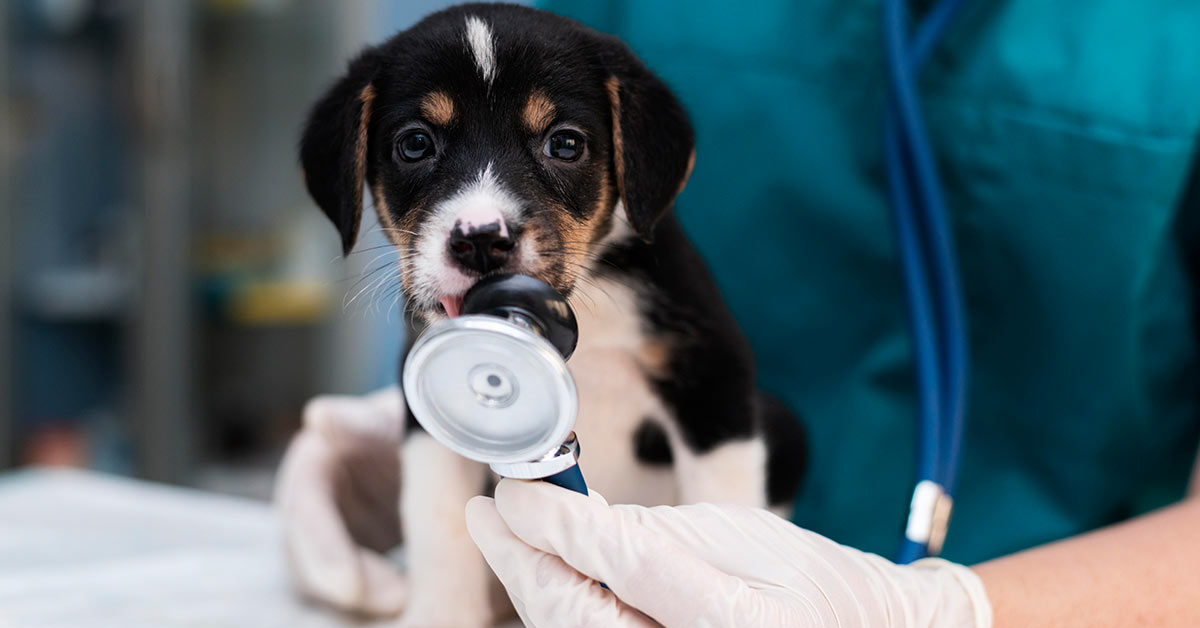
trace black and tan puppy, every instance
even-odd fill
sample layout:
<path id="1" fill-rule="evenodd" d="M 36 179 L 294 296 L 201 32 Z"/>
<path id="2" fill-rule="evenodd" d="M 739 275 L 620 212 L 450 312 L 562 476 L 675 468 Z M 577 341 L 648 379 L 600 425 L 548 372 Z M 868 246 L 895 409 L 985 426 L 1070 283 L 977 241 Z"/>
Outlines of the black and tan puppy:
<path id="1" fill-rule="evenodd" d="M 360 225 L 364 185 L 372 194 L 379 221 L 400 253 L 399 275 L 407 304 L 418 323 L 458 314 L 462 294 L 489 273 L 514 272 L 537 276 L 568 296 L 579 316 L 580 342 L 569 364 L 581 395 L 577 432 L 586 449 L 584 466 L 590 485 L 612 501 L 652 505 L 718 500 L 763 506 L 788 502 L 798 484 L 804 454 L 800 429 L 784 408 L 757 393 L 751 353 L 701 260 L 668 210 L 689 176 L 694 158 L 692 129 L 678 100 L 621 42 L 555 15 L 517 6 L 475 4 L 444 10 L 360 55 L 313 110 L 302 140 L 301 157 L 309 192 L 338 229 L 346 252 L 353 246 Z M 464 530 L 463 504 L 491 481 L 486 467 L 451 454 L 410 421 L 403 451 L 402 524 L 412 578 L 406 624 L 468 626 L 488 623 L 488 571 Z"/>

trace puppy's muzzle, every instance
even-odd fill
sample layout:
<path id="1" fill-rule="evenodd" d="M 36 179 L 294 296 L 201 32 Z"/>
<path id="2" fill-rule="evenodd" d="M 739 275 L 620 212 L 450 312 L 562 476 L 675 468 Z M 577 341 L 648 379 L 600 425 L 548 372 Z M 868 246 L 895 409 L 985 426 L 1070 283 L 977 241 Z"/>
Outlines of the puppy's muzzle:
<path id="1" fill-rule="evenodd" d="M 480 225 L 456 223 L 448 239 L 448 244 L 451 258 L 466 270 L 484 274 L 503 267 L 511 256 L 516 244 L 503 220 Z"/>

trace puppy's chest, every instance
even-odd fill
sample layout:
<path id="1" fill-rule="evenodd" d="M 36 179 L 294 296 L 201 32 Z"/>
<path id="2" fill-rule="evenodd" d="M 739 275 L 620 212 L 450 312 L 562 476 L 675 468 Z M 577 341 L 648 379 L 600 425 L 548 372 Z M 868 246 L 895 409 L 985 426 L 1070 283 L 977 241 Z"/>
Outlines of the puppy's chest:
<path id="1" fill-rule="evenodd" d="M 605 437 L 623 439 L 623 445 L 632 446 L 632 435 L 639 425 L 646 420 L 666 420 L 666 411 L 654 390 L 634 352 L 616 348 L 580 350 L 571 360 L 570 367 L 579 395 L 579 416 L 577 420 L 577 432 L 589 432 L 602 427 Z"/>
<path id="2" fill-rule="evenodd" d="M 579 413 L 575 428 L 581 444 L 583 467 L 590 483 L 611 499 L 626 503 L 660 504 L 673 502 L 676 492 L 669 467 L 639 458 L 636 446 L 640 429 L 644 433 L 647 422 L 666 427 L 674 421 L 657 394 L 648 374 L 657 368 L 656 340 L 647 335 L 635 293 L 623 284 L 600 280 L 575 293 L 571 301 L 579 321 L 580 335 L 579 344 L 569 363 L 579 394 Z"/>
<path id="3" fill-rule="evenodd" d="M 611 280 L 598 279 L 577 289 L 571 300 L 579 323 L 579 343 L 568 364 L 580 394 L 580 422 L 596 420 L 602 421 L 610 432 L 630 433 L 645 419 L 662 420 L 666 418 L 664 409 L 649 378 L 649 373 L 660 367 L 655 363 L 657 342 L 648 336 L 636 294 L 631 288 Z"/>

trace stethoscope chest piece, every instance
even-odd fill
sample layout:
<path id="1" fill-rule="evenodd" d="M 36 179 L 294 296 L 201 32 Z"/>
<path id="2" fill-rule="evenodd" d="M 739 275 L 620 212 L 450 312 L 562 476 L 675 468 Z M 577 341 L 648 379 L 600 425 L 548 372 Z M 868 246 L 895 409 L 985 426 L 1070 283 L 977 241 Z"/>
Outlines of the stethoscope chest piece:
<path id="1" fill-rule="evenodd" d="M 512 275 L 484 279 L 464 296 L 461 316 L 435 323 L 417 340 L 406 358 L 402 376 L 403 389 L 412 414 L 428 433 L 448 448 L 468 458 L 497 466 L 530 463 L 557 451 L 568 441 L 577 413 L 577 392 L 564 358 L 573 349 L 577 332 L 574 316 L 560 295 L 548 286 L 531 277 Z"/>

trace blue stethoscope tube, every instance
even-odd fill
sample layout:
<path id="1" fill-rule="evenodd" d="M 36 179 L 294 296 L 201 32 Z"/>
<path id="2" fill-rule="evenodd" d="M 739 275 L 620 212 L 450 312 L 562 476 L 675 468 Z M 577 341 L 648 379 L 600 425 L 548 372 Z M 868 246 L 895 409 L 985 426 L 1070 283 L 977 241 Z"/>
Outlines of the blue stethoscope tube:
<path id="1" fill-rule="evenodd" d="M 885 120 L 885 161 L 895 235 L 903 274 L 917 381 L 917 419 L 916 472 L 917 484 L 908 528 L 899 553 L 898 562 L 905 563 L 939 551 L 954 487 L 963 428 L 967 383 L 968 346 L 962 295 L 953 240 L 939 176 L 917 96 L 916 80 L 922 65 L 949 22 L 966 0 L 941 0 L 908 39 L 906 0 L 883 0 L 883 21 L 889 94 Z M 913 521 L 933 522 L 914 535 Z M 932 486 L 937 496 L 933 501 L 924 499 Z M 938 514 L 917 511 L 921 509 L 938 510 Z"/>

